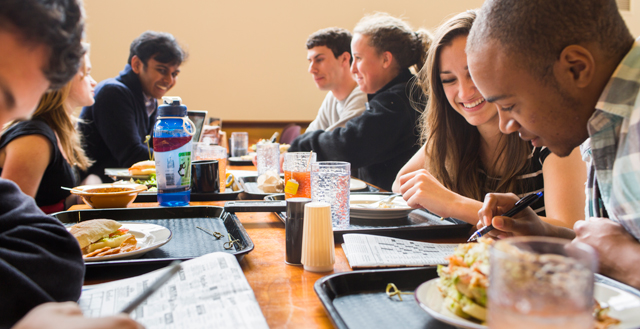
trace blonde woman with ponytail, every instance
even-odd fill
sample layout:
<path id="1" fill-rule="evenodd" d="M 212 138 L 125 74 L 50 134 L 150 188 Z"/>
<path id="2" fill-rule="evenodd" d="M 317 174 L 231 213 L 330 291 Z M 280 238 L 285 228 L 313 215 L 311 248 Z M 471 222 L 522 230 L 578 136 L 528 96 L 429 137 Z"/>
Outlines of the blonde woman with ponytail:
<path id="1" fill-rule="evenodd" d="M 72 114 L 77 107 L 92 105 L 94 103 L 93 92 L 96 83 L 90 74 L 91 66 L 87 52 L 79 71 L 69 83 L 59 90 L 48 92 L 42 97 L 36 110 L 30 120 L 20 120 L 9 123 L 4 129 L 0 141 L 0 177 L 14 181 L 24 193 L 33 197 L 40 208 L 46 213 L 50 213 L 65 210 L 74 199 L 68 191 L 61 190 L 61 186 L 73 187 L 79 183 L 77 169 L 86 170 L 91 163 L 82 149 L 79 135 L 75 128 L 75 119 Z"/>
<path id="2" fill-rule="evenodd" d="M 317 151 L 318 161 L 347 161 L 351 163 L 352 175 L 387 190 L 391 189 L 396 174 L 418 149 L 418 132 L 417 125 L 420 114 L 412 107 L 413 101 L 424 102 L 422 90 L 412 90 L 414 76 L 409 69 L 414 68 L 417 72 L 423 65 L 431 38 L 425 31 L 414 32 L 406 22 L 384 13 L 377 13 L 363 17 L 355 27 L 351 45 L 353 60 L 351 71 L 362 92 L 366 93 L 368 100 L 365 111 L 361 116 L 351 119 L 344 128 L 338 128 L 332 131 L 315 131 L 307 133 L 295 139 L 289 151 Z"/>
<path id="3" fill-rule="evenodd" d="M 423 115 L 422 128 L 423 146 L 398 174 L 392 191 L 401 193 L 411 207 L 426 208 L 440 216 L 457 218 L 473 224 L 478 223 L 478 213 L 485 195 L 491 192 L 511 192 L 521 196 L 544 190 L 544 197 L 530 207 L 551 224 L 572 228 L 574 222 L 584 217 L 584 184 L 586 180 L 586 168 L 577 149 L 569 156 L 561 159 L 543 147 L 535 147 L 515 134 L 503 135 L 499 129 L 498 108 L 494 105 L 486 102 L 475 86 L 468 71 L 465 49 L 467 36 L 476 17 L 475 11 L 469 10 L 452 18 L 437 29 L 425 66 L 418 74 L 420 84 L 429 96 L 429 102 Z"/>

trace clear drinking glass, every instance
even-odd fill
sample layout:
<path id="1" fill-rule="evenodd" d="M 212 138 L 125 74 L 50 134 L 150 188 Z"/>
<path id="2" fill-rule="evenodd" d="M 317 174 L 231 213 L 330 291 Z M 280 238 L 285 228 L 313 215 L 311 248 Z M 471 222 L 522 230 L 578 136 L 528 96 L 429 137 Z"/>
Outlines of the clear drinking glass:
<path id="1" fill-rule="evenodd" d="M 332 221 L 333 227 L 344 228 L 349 227 L 350 217 L 349 203 L 350 195 L 350 163 L 346 162 L 340 162 L 323 161 L 311 163 L 311 193 L 313 202 L 328 202 L 331 206 Z"/>
<path id="2" fill-rule="evenodd" d="M 256 144 L 257 162 L 257 169 L 258 177 L 268 171 L 272 171 L 279 175 L 280 161 L 279 143 L 266 143 L 264 144 Z"/>
<path id="3" fill-rule="evenodd" d="M 545 237 L 518 237 L 499 241 L 490 249 L 490 279 L 488 295 L 488 323 L 491 328 L 520 328 L 524 329 L 533 328 L 565 329 L 580 328 L 594 328 L 594 320 L 592 315 L 594 303 L 594 272 L 597 266 L 597 258 L 594 249 L 584 243 L 573 243 L 569 240 Z"/>
<path id="4" fill-rule="evenodd" d="M 285 185 L 285 199 L 301 197 L 299 198 L 311 198 L 311 163 L 315 163 L 317 157 L 316 153 L 306 152 L 288 152 L 284 154 L 284 162 L 283 166 Z M 291 191 L 287 189 L 287 183 L 292 179 L 296 181 L 298 185 L 295 193 L 290 193 Z"/>
<path id="5" fill-rule="evenodd" d="M 218 162 L 219 173 L 220 183 L 220 192 L 224 193 L 226 189 L 226 177 L 227 155 L 227 149 L 221 146 L 215 145 L 211 145 L 207 143 L 193 143 L 192 150 L 192 161 L 205 160 L 217 160 Z"/>
<path id="6" fill-rule="evenodd" d="M 231 157 L 237 157 L 249 154 L 248 153 L 248 132 L 233 132 L 231 136 Z"/>

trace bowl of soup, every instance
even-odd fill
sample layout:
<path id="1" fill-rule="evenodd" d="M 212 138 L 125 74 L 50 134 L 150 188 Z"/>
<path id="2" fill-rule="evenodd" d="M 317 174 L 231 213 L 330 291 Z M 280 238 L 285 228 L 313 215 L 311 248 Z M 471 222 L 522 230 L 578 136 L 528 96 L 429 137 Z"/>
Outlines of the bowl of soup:
<path id="1" fill-rule="evenodd" d="M 72 189 L 71 193 L 80 196 L 84 202 L 93 208 L 124 208 L 130 205 L 136 198 L 139 193 L 147 189 L 146 185 L 136 184 L 101 184 L 99 185 L 89 185 L 79 186 Z"/>

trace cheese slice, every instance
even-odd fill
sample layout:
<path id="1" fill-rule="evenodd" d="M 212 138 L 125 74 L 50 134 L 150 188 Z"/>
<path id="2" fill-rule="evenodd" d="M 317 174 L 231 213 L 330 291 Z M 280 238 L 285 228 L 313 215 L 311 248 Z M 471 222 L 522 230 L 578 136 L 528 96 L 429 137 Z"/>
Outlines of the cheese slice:
<path id="1" fill-rule="evenodd" d="M 92 244 L 88 246 L 86 253 L 89 253 L 95 250 L 100 249 L 106 247 L 116 248 L 120 246 L 122 242 L 131 236 L 133 236 L 129 233 L 123 235 L 121 235 L 111 238 L 104 238 L 95 243 Z"/>

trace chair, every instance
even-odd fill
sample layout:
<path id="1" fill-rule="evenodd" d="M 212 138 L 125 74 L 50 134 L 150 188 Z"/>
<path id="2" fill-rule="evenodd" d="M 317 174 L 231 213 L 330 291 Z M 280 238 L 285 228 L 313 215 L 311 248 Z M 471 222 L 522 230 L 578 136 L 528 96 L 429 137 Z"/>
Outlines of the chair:
<path id="1" fill-rule="evenodd" d="M 279 142 L 282 144 L 291 144 L 291 143 L 294 139 L 300 135 L 301 130 L 301 126 L 294 124 L 289 124 L 283 128 Z"/>

